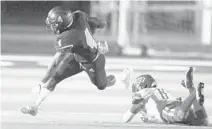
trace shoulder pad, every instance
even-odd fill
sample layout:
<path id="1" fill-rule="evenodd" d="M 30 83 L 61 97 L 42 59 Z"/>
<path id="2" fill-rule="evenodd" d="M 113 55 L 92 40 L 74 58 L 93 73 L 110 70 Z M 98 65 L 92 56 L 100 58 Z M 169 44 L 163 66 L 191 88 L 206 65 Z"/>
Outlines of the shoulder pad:
<path id="1" fill-rule="evenodd" d="M 79 10 L 77 10 L 72 13 L 83 13 L 83 11 Z"/>
<path id="2" fill-rule="evenodd" d="M 73 14 L 84 15 L 82 16 L 87 16 L 87 13 L 83 12 L 84 11 L 76 10 L 78 11 L 74 11 Z"/>

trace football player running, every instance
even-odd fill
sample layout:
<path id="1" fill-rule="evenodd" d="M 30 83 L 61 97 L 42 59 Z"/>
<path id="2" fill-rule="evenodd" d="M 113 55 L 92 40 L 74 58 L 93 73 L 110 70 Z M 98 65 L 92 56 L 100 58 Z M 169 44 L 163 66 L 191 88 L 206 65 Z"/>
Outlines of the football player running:
<path id="1" fill-rule="evenodd" d="M 164 89 L 158 87 L 156 82 L 154 78 L 150 75 L 146 74 L 147 75 L 142 75 L 136 78 L 137 79 L 133 82 L 129 79 L 132 73 L 130 69 L 125 69 L 124 73 L 126 76 L 124 82 L 126 86 L 131 86 L 133 94 L 132 100 L 132 104 L 128 110 L 123 117 L 123 121 L 126 123 L 131 121 L 136 114 L 138 114 L 143 122 L 162 123 L 168 123 L 173 124 L 178 123 L 199 126 L 208 126 L 208 117 L 206 111 L 204 107 L 204 96 L 203 91 L 204 87 L 204 83 L 200 82 L 196 90 L 194 86 L 193 81 L 193 69 L 194 68 L 190 67 L 186 74 L 186 81 L 182 81 L 182 85 L 189 91 L 188 97 L 183 100 L 174 97 L 168 92 Z M 154 106 L 155 103 L 155 108 Z"/>
<path id="2" fill-rule="evenodd" d="M 50 10 L 46 19 L 46 24 L 48 29 L 55 34 L 57 38 L 56 40 L 57 42 L 55 46 L 57 51 L 53 59 L 53 62 L 49 66 L 45 75 L 38 86 L 39 91 L 36 102 L 31 106 L 25 106 L 20 109 L 25 114 L 29 114 L 34 116 L 38 113 L 38 108 L 48 95 L 54 90 L 56 86 L 60 81 L 84 71 L 87 73 L 91 81 L 99 90 L 103 90 L 107 87 L 114 85 L 117 79 L 112 75 L 106 76 L 105 65 L 105 58 L 104 54 L 108 52 L 108 46 L 106 42 L 102 42 L 96 43 L 93 37 L 96 29 L 104 28 L 105 22 L 95 17 L 89 17 L 85 12 L 79 11 L 71 12 L 71 10 L 67 8 L 60 6 L 56 6 Z"/>

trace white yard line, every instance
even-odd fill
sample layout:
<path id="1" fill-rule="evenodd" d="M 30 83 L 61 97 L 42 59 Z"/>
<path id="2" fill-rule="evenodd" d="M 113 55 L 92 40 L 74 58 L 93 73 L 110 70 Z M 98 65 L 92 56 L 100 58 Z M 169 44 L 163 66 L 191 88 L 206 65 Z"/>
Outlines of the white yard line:
<path id="1" fill-rule="evenodd" d="M 107 57 L 106 59 L 107 63 L 111 63 L 128 64 L 150 64 L 167 65 L 171 65 L 190 66 L 190 65 L 195 66 L 212 66 L 212 61 L 198 60 L 173 60 L 155 59 L 147 59 L 129 58 L 125 58 L 111 57 Z M 35 61 L 41 63 L 47 63 L 51 62 L 52 58 L 51 56 L 31 56 L 15 55 L 1 55 L 1 60 L 10 61 Z"/>
<path id="2" fill-rule="evenodd" d="M 106 70 L 123 70 L 125 68 L 133 68 L 135 70 L 147 70 L 162 71 L 186 71 L 188 68 L 188 66 L 167 66 L 163 65 L 159 66 L 161 65 L 156 66 L 146 65 L 137 65 L 137 64 L 135 65 L 131 64 L 133 65 L 127 64 L 106 64 Z M 15 65 L 15 63 L 8 61 L 0 61 L 2 67 L 10 67 Z M 37 62 L 37 65 L 41 66 L 48 67 L 48 65 L 51 63 L 49 62 Z"/>
<path id="3" fill-rule="evenodd" d="M 116 96 L 111 96 L 113 97 L 107 96 L 96 95 L 88 94 L 82 94 L 78 93 L 80 94 L 53 94 L 44 102 L 50 104 L 95 104 L 112 105 L 129 105 L 131 102 L 131 97 L 127 96 L 120 96 L 122 97 Z M 1 102 L 4 103 L 13 103 L 17 102 L 21 103 L 30 102 L 31 100 L 32 94 L 18 94 L 6 93 L 2 93 L 1 96 Z M 210 102 L 212 101 L 212 98 L 207 98 L 207 101 Z M 208 106 L 212 106 L 212 105 L 206 105 Z"/>
<path id="4" fill-rule="evenodd" d="M 135 70 L 147 70 L 162 71 L 185 71 L 188 69 L 188 65 L 187 67 L 185 66 L 168 66 L 162 65 L 154 66 L 143 64 L 133 64 L 135 65 L 131 64 L 132 65 L 128 64 L 106 64 L 106 69 L 109 70 L 123 70 L 125 68 L 133 68 Z M 15 63 L 8 61 L 0 61 L 1 62 L 1 66 L 3 67 L 7 67 L 14 66 L 15 64 Z M 42 62 L 37 62 L 37 65 L 42 66 L 49 67 L 47 66 L 51 63 L 49 62 L 44 62 L 40 61 Z"/>
<path id="5" fill-rule="evenodd" d="M 144 64 L 130 64 L 124 63 L 124 64 L 122 63 L 112 64 L 108 62 L 105 66 L 106 70 L 123 70 L 125 68 L 133 68 L 135 70 L 147 70 L 162 71 L 186 71 L 188 68 L 188 66 L 171 66 L 159 65 L 155 66 Z M 38 62 L 38 65 L 42 66 L 46 66 L 46 68 L 49 64 L 49 62 L 47 63 L 41 62 Z"/>

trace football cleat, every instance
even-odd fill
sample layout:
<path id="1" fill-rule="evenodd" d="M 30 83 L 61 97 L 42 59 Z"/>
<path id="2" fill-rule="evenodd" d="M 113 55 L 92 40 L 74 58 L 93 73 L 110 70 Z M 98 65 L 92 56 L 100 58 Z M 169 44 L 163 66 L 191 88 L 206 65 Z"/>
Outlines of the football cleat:
<path id="1" fill-rule="evenodd" d="M 131 78 L 133 70 L 130 68 L 125 68 L 122 73 L 121 76 L 121 80 L 124 84 L 126 89 L 128 89 L 128 88 L 131 84 L 131 80 L 132 76 Z"/>
<path id="2" fill-rule="evenodd" d="M 193 67 L 190 67 L 186 74 L 186 87 L 189 88 L 193 86 Z"/>
<path id="3" fill-rule="evenodd" d="M 197 99 L 200 105 L 203 105 L 204 103 L 204 95 L 203 91 L 204 87 L 204 83 L 200 82 L 198 85 L 197 90 L 198 94 Z"/>
<path id="4" fill-rule="evenodd" d="M 35 106 L 25 106 L 21 108 L 21 112 L 25 114 L 29 114 L 33 116 L 37 116 L 36 115 L 38 111 L 38 108 Z"/>
<path id="5" fill-rule="evenodd" d="M 182 80 L 181 84 L 185 87 L 188 88 L 188 89 L 193 87 L 193 67 L 190 67 L 188 71 L 186 73 L 186 81 Z"/>

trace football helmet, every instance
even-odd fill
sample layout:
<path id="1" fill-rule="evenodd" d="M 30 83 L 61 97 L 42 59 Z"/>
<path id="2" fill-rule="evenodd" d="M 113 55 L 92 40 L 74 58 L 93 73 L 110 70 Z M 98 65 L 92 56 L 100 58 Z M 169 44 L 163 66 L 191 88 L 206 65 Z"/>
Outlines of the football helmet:
<path id="1" fill-rule="evenodd" d="M 66 29 L 71 26 L 73 22 L 73 18 L 71 10 L 62 6 L 57 6 L 53 8 L 48 12 L 48 15 L 45 22 L 46 22 L 46 27 L 51 31 L 56 34 L 62 33 L 60 32 Z"/>
<path id="2" fill-rule="evenodd" d="M 157 84 L 155 80 L 152 76 L 148 74 L 143 74 L 145 75 L 139 75 L 141 76 L 137 77 L 135 81 L 132 85 L 132 92 L 136 92 L 139 91 L 144 88 L 150 88 L 157 87 Z"/>

